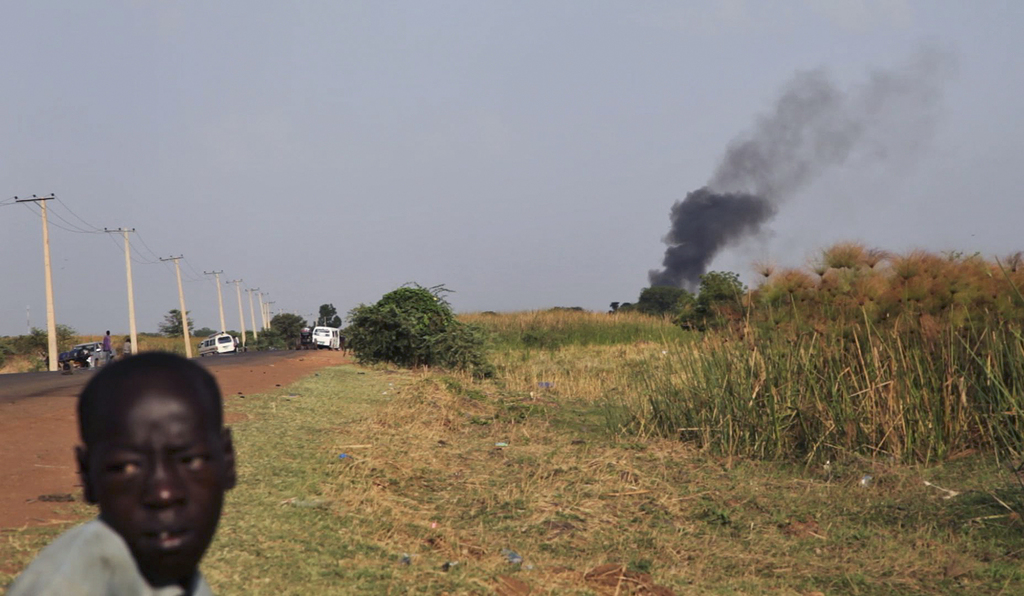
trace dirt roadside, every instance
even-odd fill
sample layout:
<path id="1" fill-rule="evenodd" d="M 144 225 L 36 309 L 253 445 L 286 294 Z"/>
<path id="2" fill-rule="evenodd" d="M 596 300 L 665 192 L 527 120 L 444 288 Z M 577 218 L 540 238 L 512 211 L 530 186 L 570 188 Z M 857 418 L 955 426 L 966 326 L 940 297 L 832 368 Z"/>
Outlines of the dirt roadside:
<path id="1" fill-rule="evenodd" d="M 0 528 L 5 529 L 45 523 L 62 519 L 62 500 L 82 498 L 73 457 L 73 448 L 78 442 L 75 406 L 79 387 L 63 389 L 47 395 L 0 404 Z M 239 395 L 268 392 L 310 374 L 324 367 L 346 363 L 350 360 L 339 352 L 321 351 L 305 351 L 263 362 L 236 363 L 227 358 L 206 365 L 220 383 L 227 410 Z"/>

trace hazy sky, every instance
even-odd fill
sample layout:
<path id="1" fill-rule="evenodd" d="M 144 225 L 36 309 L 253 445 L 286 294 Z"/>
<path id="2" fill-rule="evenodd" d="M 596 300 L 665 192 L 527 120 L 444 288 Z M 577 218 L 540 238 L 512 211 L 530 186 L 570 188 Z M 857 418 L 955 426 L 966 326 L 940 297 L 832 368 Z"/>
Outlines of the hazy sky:
<path id="1" fill-rule="evenodd" d="M 766 257 L 784 265 L 803 265 L 822 246 L 849 238 L 896 251 L 916 247 L 1000 255 L 1024 248 L 1024 127 L 1022 123 L 1024 2 L 936 0 L 672 1 L 259 2 L 53 1 L 4 2 L 0 33 L 0 198 L 54 193 L 50 231 L 57 319 L 83 332 L 127 332 L 125 273 L 119 238 L 67 230 L 125 226 L 136 228 L 135 298 L 140 331 L 152 330 L 178 302 L 173 268 L 152 259 L 183 253 L 186 301 L 198 326 L 218 327 L 215 285 L 196 273 L 215 269 L 269 291 L 276 308 L 305 315 L 327 301 L 343 312 L 407 282 L 448 285 L 457 310 L 511 310 L 566 306 L 606 309 L 610 301 L 633 301 L 662 257 L 671 204 L 708 181 L 730 140 L 749 130 L 796 71 L 824 67 L 841 86 L 856 85 L 874 68 L 898 67 L 925 44 L 956 56 L 934 131 L 913 153 L 829 171 L 782 206 L 766 237 L 729 250 L 711 265 L 750 276 L 750 261 Z M 30 208 L 13 204 L 0 207 L 0 334 L 24 333 L 28 305 L 34 326 L 45 327 L 41 224 Z M 234 287 L 224 286 L 228 326 L 239 327 Z"/>

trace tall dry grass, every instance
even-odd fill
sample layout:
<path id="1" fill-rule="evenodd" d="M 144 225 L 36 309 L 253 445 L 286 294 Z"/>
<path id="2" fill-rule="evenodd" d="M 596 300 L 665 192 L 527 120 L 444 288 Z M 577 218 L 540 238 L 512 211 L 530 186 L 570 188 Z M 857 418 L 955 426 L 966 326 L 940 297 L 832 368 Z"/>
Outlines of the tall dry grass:
<path id="1" fill-rule="evenodd" d="M 672 346 L 670 358 L 649 359 L 632 376 L 629 398 L 620 410 L 619 426 L 638 433 L 680 437 L 719 453 L 765 458 L 827 459 L 846 453 L 879 454 L 905 461 L 929 461 L 974 448 L 1016 458 L 1024 455 L 1024 273 L 1019 255 L 998 260 L 955 254 L 942 255 L 918 251 L 896 255 L 847 242 L 827 249 L 809 271 L 760 267 L 768 276 L 748 297 L 743 321 L 706 334 L 698 348 Z"/>
<path id="2" fill-rule="evenodd" d="M 490 333 L 492 346 L 499 350 L 526 348 L 552 349 L 564 346 L 607 345 L 627 344 L 642 341 L 656 342 L 691 339 L 693 335 L 682 330 L 668 319 L 653 317 L 634 312 L 624 313 L 601 313 L 568 309 L 551 309 L 547 310 L 506 313 L 474 313 L 459 315 L 460 320 L 477 325 Z"/>
<path id="3" fill-rule="evenodd" d="M 1024 454 L 1024 337 L 1019 329 L 1000 327 L 942 328 L 934 338 L 907 332 L 898 327 L 881 330 L 873 328 L 848 336 L 841 333 L 808 333 L 793 339 L 778 334 L 760 333 L 741 343 L 719 334 L 707 336 L 698 347 L 672 350 L 671 357 L 648 360 L 633 375 L 630 397 L 621 413 L 620 426 L 638 433 L 680 437 L 717 453 L 774 459 L 783 458 L 825 459 L 852 453 L 879 454 L 905 461 L 931 461 L 974 448 L 1016 458 Z"/>

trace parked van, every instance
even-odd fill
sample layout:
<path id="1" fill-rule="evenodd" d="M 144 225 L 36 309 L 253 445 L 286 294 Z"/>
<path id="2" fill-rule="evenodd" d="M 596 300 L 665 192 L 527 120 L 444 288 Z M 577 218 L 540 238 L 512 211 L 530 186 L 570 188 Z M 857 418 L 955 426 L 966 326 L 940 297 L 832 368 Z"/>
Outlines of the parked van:
<path id="1" fill-rule="evenodd" d="M 313 342 L 316 348 L 325 348 L 337 350 L 340 349 L 340 331 L 338 328 L 321 326 L 316 326 L 313 331 Z"/>
<path id="2" fill-rule="evenodd" d="M 199 356 L 205 356 L 213 354 L 230 353 L 236 352 L 236 345 L 234 337 L 226 333 L 217 333 L 210 336 L 201 342 L 199 348 Z"/>

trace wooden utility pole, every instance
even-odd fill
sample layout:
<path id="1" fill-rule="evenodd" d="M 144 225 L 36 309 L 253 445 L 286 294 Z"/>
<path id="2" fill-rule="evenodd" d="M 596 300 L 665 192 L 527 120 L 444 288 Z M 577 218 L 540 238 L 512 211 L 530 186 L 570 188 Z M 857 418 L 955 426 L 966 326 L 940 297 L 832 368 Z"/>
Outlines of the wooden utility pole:
<path id="1" fill-rule="evenodd" d="M 160 258 L 160 261 L 172 261 L 174 262 L 177 279 L 183 335 L 185 346 L 185 353 L 187 358 L 192 358 L 192 351 L 188 326 L 188 319 L 183 290 L 180 272 L 180 267 L 179 260 L 184 257 L 180 254 L 178 257 Z"/>
<path id="2" fill-rule="evenodd" d="M 234 284 L 236 288 L 236 292 L 238 300 L 238 304 L 240 320 L 241 338 L 243 351 L 245 351 L 246 341 L 246 333 L 244 321 L 244 315 L 242 305 L 241 292 L 239 284 L 244 280 L 240 279 L 224 282 L 227 284 Z"/>
<path id="3" fill-rule="evenodd" d="M 219 283 L 219 276 L 224 270 L 219 271 L 205 272 L 203 274 L 215 275 L 218 297 L 220 321 L 220 329 L 222 333 L 226 332 L 226 328 L 221 289 Z"/>
<path id="4" fill-rule="evenodd" d="M 35 202 L 40 206 L 43 229 L 44 266 L 47 307 L 48 353 L 48 371 L 56 371 L 58 367 L 58 359 L 56 329 L 51 270 L 51 263 L 49 245 L 46 201 L 56 197 L 52 194 L 48 197 L 38 197 L 34 196 L 30 199 L 19 199 L 15 197 L 15 202 Z"/>
<path id="5" fill-rule="evenodd" d="M 254 309 L 252 297 L 253 292 L 259 291 L 259 288 L 250 288 L 247 289 L 249 300 L 250 311 L 251 319 L 254 335 L 254 340 L 258 340 L 258 336 L 257 327 L 255 321 L 254 313 Z"/>
<path id="6" fill-rule="evenodd" d="M 138 342 L 133 293 L 133 283 L 130 252 L 130 246 L 128 232 L 135 232 L 134 228 L 130 229 L 126 228 L 110 229 L 104 228 L 104 231 L 108 233 L 119 232 L 123 235 L 127 277 L 127 289 L 129 312 L 130 340 L 132 354 L 138 354 Z"/>

